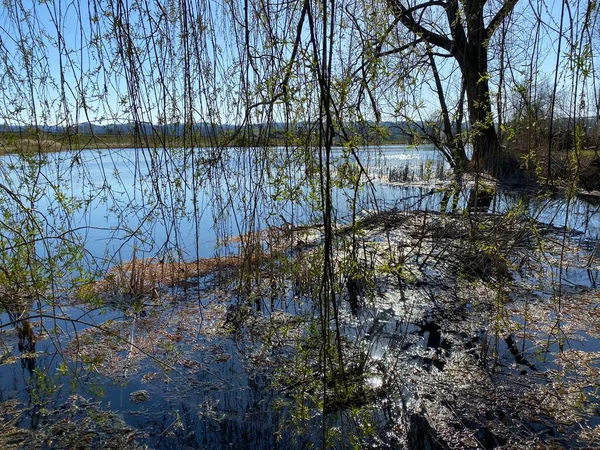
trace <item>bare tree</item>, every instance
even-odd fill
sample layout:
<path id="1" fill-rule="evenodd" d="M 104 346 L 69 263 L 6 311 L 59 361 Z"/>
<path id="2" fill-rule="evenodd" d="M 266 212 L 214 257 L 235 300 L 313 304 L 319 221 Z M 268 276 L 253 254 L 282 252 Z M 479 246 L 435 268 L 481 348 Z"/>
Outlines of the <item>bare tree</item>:
<path id="1" fill-rule="evenodd" d="M 454 58 L 460 69 L 465 90 L 471 126 L 474 151 L 472 168 L 485 170 L 496 175 L 503 175 L 508 168 L 506 162 L 506 155 L 502 152 L 494 122 L 490 90 L 488 66 L 488 46 L 490 39 L 517 3 L 517 0 L 507 0 L 497 10 L 490 14 L 488 0 L 469 0 L 462 2 L 455 0 L 439 1 L 435 0 L 412 4 L 398 0 L 388 0 L 388 5 L 395 18 L 395 22 L 401 24 L 414 34 L 417 40 L 426 42 L 428 46 L 444 51 L 435 55 L 447 58 Z M 442 25 L 438 23 L 445 16 L 447 22 Z M 463 153 L 460 158 L 466 158 Z"/>

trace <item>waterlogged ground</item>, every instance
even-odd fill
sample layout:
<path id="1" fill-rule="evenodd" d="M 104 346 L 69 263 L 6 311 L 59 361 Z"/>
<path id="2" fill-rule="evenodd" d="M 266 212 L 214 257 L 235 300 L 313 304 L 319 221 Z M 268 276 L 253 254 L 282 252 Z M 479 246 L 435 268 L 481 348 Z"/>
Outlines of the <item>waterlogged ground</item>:
<path id="1" fill-rule="evenodd" d="M 35 348 L 28 348 L 21 328 L 2 327 L 0 447 L 7 448 L 299 448 L 321 444 L 325 423 L 329 444 L 341 447 L 356 443 L 383 448 L 415 448 L 427 444 L 450 448 L 593 448 L 600 445 L 598 391 L 600 380 L 600 317 L 596 284 L 600 262 L 594 254 L 595 241 L 582 234 L 536 222 L 523 215 L 412 213 L 393 211 L 365 217 L 354 256 L 340 244 L 335 252 L 338 268 L 353 261 L 358 269 L 339 295 L 342 362 L 330 361 L 329 375 L 322 376 L 323 337 L 317 331 L 322 311 L 314 288 L 321 230 L 308 227 L 288 237 L 291 246 L 256 258 L 248 279 L 238 279 L 243 260 L 210 261 L 163 270 L 165 263 L 141 260 L 114 270 L 105 280 L 81 290 L 78 298 L 32 308 L 29 319 L 35 334 Z M 338 228 L 338 243 L 353 239 L 351 229 Z M 336 334 L 332 320 L 330 339 Z M 136 285 L 140 295 L 131 294 Z"/>
<path id="2" fill-rule="evenodd" d="M 387 163 L 368 166 L 375 192 L 365 188 L 357 200 L 358 228 L 348 227 L 351 212 L 341 206 L 350 198 L 343 188 L 336 190 L 336 205 L 340 206 L 334 240 L 335 297 L 323 296 L 323 228 L 318 225 L 294 228 L 291 223 L 319 223 L 295 220 L 285 203 L 275 225 L 221 241 L 228 253 L 215 258 L 215 237 L 203 233 L 186 242 L 194 225 L 204 233 L 214 223 L 208 214 L 195 224 L 185 217 L 172 226 L 143 224 L 144 246 L 124 246 L 125 231 L 137 227 L 96 198 L 91 215 L 82 218 L 85 227 L 103 226 L 88 249 L 94 259 L 113 254 L 101 264 L 112 267 L 93 283 L 78 283 L 74 289 L 51 293 L 43 300 L 0 292 L 0 448 L 111 448 L 115 449 L 228 448 L 305 448 L 325 446 L 331 448 L 600 448 L 598 389 L 600 381 L 599 222 L 597 207 L 590 203 L 556 196 L 499 190 L 473 199 L 474 180 L 465 179 L 461 187 L 451 181 L 439 160 L 429 163 L 431 149 L 388 148 L 383 151 Z M 128 205 L 142 194 L 141 174 L 132 170 L 133 151 L 109 154 L 119 178 L 134 185 Z M 175 235 L 180 245 L 195 248 L 197 258 L 170 258 L 151 245 Z M 107 174 L 104 156 L 81 154 Z M 81 185 L 97 178 L 87 166 Z M 201 195 L 202 203 L 211 200 L 208 192 Z M 484 190 L 494 186 L 485 179 Z"/>

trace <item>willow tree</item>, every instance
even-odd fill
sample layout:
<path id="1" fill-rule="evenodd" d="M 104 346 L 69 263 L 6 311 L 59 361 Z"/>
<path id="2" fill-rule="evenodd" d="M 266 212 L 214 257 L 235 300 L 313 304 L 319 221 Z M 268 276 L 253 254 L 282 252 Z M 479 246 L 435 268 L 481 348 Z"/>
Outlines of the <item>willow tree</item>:
<path id="1" fill-rule="evenodd" d="M 489 59 L 488 48 L 491 38 L 516 5 L 518 0 L 506 0 L 494 11 L 489 0 L 436 0 L 417 2 L 409 2 L 402 0 L 387 0 L 387 4 L 394 17 L 394 23 L 405 28 L 415 36 L 415 41 L 424 42 L 429 50 L 433 48 L 436 57 L 453 58 L 459 67 L 465 92 L 471 127 L 471 134 L 474 150 L 471 164 L 467 163 L 465 153 L 458 155 L 457 165 L 468 168 L 487 171 L 495 175 L 502 175 L 507 172 L 508 157 L 502 151 L 495 125 L 491 97 L 488 65 Z"/>

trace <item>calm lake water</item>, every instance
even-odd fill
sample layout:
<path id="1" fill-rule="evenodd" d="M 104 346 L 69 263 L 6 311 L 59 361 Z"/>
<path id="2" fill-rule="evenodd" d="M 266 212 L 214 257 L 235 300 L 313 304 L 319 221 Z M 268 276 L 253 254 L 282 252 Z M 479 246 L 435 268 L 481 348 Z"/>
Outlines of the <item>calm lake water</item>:
<path id="1" fill-rule="evenodd" d="M 217 237 L 235 236 L 268 226 L 281 226 L 284 220 L 294 224 L 317 223 L 323 220 L 312 207 L 301 200 L 299 192 L 306 194 L 308 182 L 318 183 L 318 172 L 307 173 L 304 160 L 285 165 L 285 149 L 269 149 L 280 156 L 282 167 L 266 170 L 263 151 L 228 148 L 220 166 L 207 171 L 202 164 L 210 155 L 210 150 L 202 149 L 173 155 L 163 150 L 131 149 L 91 150 L 44 155 L 47 160 L 40 170 L 34 187 L 28 179 L 17 180 L 15 171 L 27 172 L 17 157 L 9 155 L 0 158 L 0 169 L 10 189 L 23 193 L 26 205 L 30 197 L 35 198 L 35 208 L 48 223 L 54 221 L 48 211 L 58 209 L 57 195 L 80 200 L 83 205 L 67 216 L 59 214 L 56 220 L 67 221 L 66 228 L 77 231 L 90 258 L 107 266 L 130 259 L 135 247 L 139 257 L 179 251 L 185 259 L 215 256 Z M 359 216 L 378 209 L 419 210 L 439 211 L 445 188 L 449 187 L 448 166 L 433 146 L 388 146 L 376 149 L 362 149 L 357 153 L 372 181 L 361 190 L 356 198 L 356 210 Z M 563 199 L 534 198 L 518 193 L 500 191 L 489 210 L 501 213 L 521 202 L 532 217 L 542 223 L 571 228 L 595 239 L 600 233 L 598 207 L 575 199 L 567 205 Z M 335 219 L 342 224 L 351 220 L 351 203 L 355 196 L 351 188 L 339 188 L 334 191 Z M 340 148 L 333 153 L 333 173 L 347 157 Z M 284 194 L 268 184 L 277 176 L 283 188 L 288 187 L 297 194 Z M 470 190 L 467 185 L 458 195 L 458 208 L 466 206 Z M 277 157 L 266 155 L 276 162 Z"/>
<path id="2" fill-rule="evenodd" d="M 50 235 L 61 226 L 80 238 L 88 262 L 96 269 L 106 269 L 135 255 L 140 258 L 166 255 L 189 260 L 235 250 L 235 243 L 218 250 L 218 240 L 273 225 L 318 223 L 322 220 L 310 205 L 299 200 L 319 174 L 307 170 L 305 158 L 291 164 L 267 169 L 264 154 L 246 149 L 225 149 L 222 163 L 207 170 L 211 149 L 172 155 L 164 151 L 116 149 L 49 154 L 35 181 L 17 176 L 24 163 L 14 156 L 2 156 L 0 162 L 3 184 L 21 195 L 22 200 L 34 199 L 33 210 L 45 218 Z M 94 373 L 66 355 L 65 348 L 92 325 L 131 320 L 121 309 L 66 306 L 55 312 L 42 302 L 40 313 L 78 320 L 42 319 L 46 328 L 61 331 L 38 341 L 34 363 L 21 360 L 0 366 L 0 401 L 16 398 L 31 407 L 18 423 L 24 427 L 37 427 L 47 419 L 44 412 L 64 408 L 73 392 L 100 403 L 101 409 L 114 411 L 130 426 L 142 431 L 150 448 L 301 448 L 319 440 L 308 433 L 302 441 L 283 431 L 278 441 L 273 435 L 284 412 L 273 407 L 277 396 L 270 386 L 270 375 L 246 364 L 248 358 L 257 358 L 251 342 L 231 337 L 202 335 L 202 306 L 222 294 L 195 289 L 169 292 L 175 298 L 187 297 L 192 302 L 166 305 L 153 309 L 154 316 L 139 318 L 138 329 L 127 331 L 144 336 L 144 326 L 159 327 L 188 341 L 178 357 L 193 360 L 178 371 L 160 370 L 152 360 L 136 361 L 135 376 L 111 377 L 107 369 Z M 363 149 L 358 153 L 372 182 L 355 195 L 353 189 L 343 185 L 334 190 L 335 220 L 343 224 L 351 221 L 353 200 L 359 217 L 377 210 L 438 211 L 450 182 L 445 163 L 433 146 L 391 146 L 378 149 Z M 572 229 L 584 241 L 594 245 L 600 233 L 600 222 L 597 207 L 581 201 L 529 197 L 501 190 L 490 205 L 490 212 L 504 212 L 518 204 L 540 223 Z M 7 356 L 20 356 L 14 335 L 5 332 L 1 352 Z M 566 275 L 574 284 L 593 285 L 598 275 L 574 271 Z M 291 299 L 283 299 L 269 309 L 305 314 Z M 469 187 L 455 193 L 457 208 L 464 208 L 468 203 Z M 334 151 L 333 173 L 343 169 L 344 150 Z M 149 391 L 150 399 L 138 404 L 129 395 L 141 389 Z M 78 198 L 82 204 L 65 214 L 63 198 Z M 276 176 L 291 192 L 281 192 L 269 182 Z M 0 314 L 0 325 L 11 323 L 7 313 Z M 37 396 L 44 382 L 50 385 L 40 400 Z M 40 242 L 39 253 L 44 254 L 46 247 Z M 119 364 L 129 365 L 126 354 Z M 276 153 L 285 154 L 285 149 L 270 149 Z M 268 155 L 275 163 L 278 156 Z"/>
<path id="3" fill-rule="evenodd" d="M 57 197 L 78 199 L 83 204 L 67 216 L 57 216 L 61 220 L 68 220 L 68 227 L 73 230 L 82 229 L 79 233 L 90 256 L 97 260 L 104 258 L 109 265 L 130 259 L 135 246 L 139 256 L 153 256 L 161 252 L 179 250 L 188 258 L 214 256 L 217 236 L 235 236 L 249 231 L 250 224 L 257 230 L 269 225 L 280 226 L 283 220 L 296 224 L 322 221 L 299 197 L 308 192 L 307 184 L 318 182 L 318 173 L 306 171 L 306 158 L 287 163 L 285 148 L 262 150 L 228 148 L 221 151 L 222 162 L 208 170 L 203 162 L 209 160 L 212 149 L 198 149 L 172 154 L 165 150 L 130 149 L 90 150 L 75 152 L 61 152 L 46 155 L 34 185 L 26 178 L 19 179 L 15 174 L 33 171 L 16 156 L 9 155 L 0 157 L 0 167 L 9 188 L 22 194 L 25 203 L 34 198 L 36 209 L 50 221 L 54 218 L 47 212 L 58 208 Z M 358 155 L 373 180 L 373 185 L 358 195 L 357 212 L 370 211 L 376 207 L 410 209 L 434 208 L 441 195 L 426 187 L 384 185 L 379 181 L 390 169 L 399 168 L 412 180 L 429 164 L 430 177 L 446 165 L 432 146 L 411 147 L 391 146 L 380 149 L 362 149 Z M 338 221 L 343 222 L 350 219 L 348 202 L 355 196 L 351 189 L 336 189 L 334 199 Z M 344 152 L 338 148 L 334 153 L 333 170 L 342 163 Z M 268 185 L 276 178 L 280 180 L 281 189 Z M 269 170 L 265 165 L 266 157 L 275 162 Z M 291 194 L 282 191 L 290 187 Z M 248 210 L 255 214 L 249 218 Z"/>

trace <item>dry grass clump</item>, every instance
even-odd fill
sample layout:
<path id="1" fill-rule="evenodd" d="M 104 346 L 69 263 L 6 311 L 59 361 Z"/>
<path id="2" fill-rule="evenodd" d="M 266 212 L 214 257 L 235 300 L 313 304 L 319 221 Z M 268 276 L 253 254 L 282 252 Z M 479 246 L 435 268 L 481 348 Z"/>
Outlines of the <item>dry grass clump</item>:
<path id="1" fill-rule="evenodd" d="M 186 281 L 194 277 L 198 277 L 232 268 L 238 267 L 240 263 L 240 258 L 236 256 L 219 257 L 199 259 L 191 262 L 177 261 L 161 261 L 155 258 L 138 259 L 134 256 L 131 261 L 118 265 L 110 269 L 105 277 L 81 289 L 80 296 L 87 294 L 115 294 L 129 295 L 136 297 L 149 296 L 157 297 L 159 289 L 166 286 L 173 286 Z"/>
<path id="2" fill-rule="evenodd" d="M 53 140 L 43 139 L 38 140 L 34 139 L 16 139 L 10 141 L 0 142 L 0 154 L 19 153 L 56 152 L 62 150 L 62 143 Z"/>
<path id="3" fill-rule="evenodd" d="M 140 259 L 134 254 L 132 260 L 112 267 L 103 278 L 89 285 L 81 287 L 79 291 L 79 299 L 85 299 L 99 294 L 124 295 L 138 298 L 145 296 L 157 297 L 161 288 L 175 286 L 194 278 L 233 269 L 241 269 L 246 273 L 253 273 L 264 263 L 274 259 L 290 248 L 304 246 L 316 240 L 315 227 L 284 228 L 272 227 L 262 231 L 245 234 L 228 239 L 226 243 L 240 244 L 239 255 L 234 255 L 200 259 L 193 261 L 160 260 L 156 257 Z"/>

